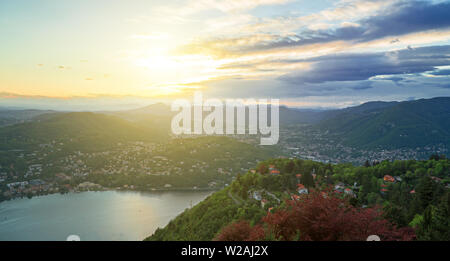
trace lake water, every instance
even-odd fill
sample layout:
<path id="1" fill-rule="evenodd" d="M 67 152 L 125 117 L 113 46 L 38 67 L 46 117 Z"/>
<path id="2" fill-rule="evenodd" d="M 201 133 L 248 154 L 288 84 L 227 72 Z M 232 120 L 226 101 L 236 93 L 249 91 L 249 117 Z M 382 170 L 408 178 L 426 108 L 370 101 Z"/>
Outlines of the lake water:
<path id="1" fill-rule="evenodd" d="M 152 193 L 104 191 L 102 192 L 94 192 L 72 193 L 63 195 L 56 194 L 28 199 L 18 199 L 0 203 L 0 240 L 46 240 L 64 241 L 71 235 L 78 235 L 82 241 L 93 240 L 142 240 L 153 233 L 159 227 L 163 227 L 172 219 L 189 207 L 194 205 L 206 198 L 212 192 L 162 192 Z"/>

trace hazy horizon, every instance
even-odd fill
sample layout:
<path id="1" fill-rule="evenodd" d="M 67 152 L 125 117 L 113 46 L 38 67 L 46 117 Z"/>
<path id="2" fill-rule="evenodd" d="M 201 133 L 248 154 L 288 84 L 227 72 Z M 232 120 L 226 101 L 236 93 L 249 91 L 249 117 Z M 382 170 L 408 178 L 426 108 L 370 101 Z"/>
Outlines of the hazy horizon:
<path id="1" fill-rule="evenodd" d="M 139 109 L 149 106 L 160 104 L 170 106 L 171 101 L 151 100 L 142 99 L 120 100 L 100 100 L 96 99 L 90 100 L 77 99 L 73 100 L 54 100 L 49 102 L 47 99 L 31 102 L 22 102 L 18 101 L 10 102 L 5 102 L 0 104 L 0 110 L 4 109 L 7 110 L 48 110 L 65 112 L 80 112 L 87 111 L 92 112 L 121 111 Z M 341 109 L 358 106 L 370 102 L 398 102 L 411 101 L 423 99 L 430 99 L 446 97 L 450 97 L 450 96 L 436 96 L 438 97 L 422 98 L 410 97 L 404 100 L 369 100 L 360 102 L 356 102 L 352 104 L 346 104 L 334 106 L 296 106 L 289 103 L 285 103 L 281 100 L 279 105 L 294 109 L 319 111 Z"/>

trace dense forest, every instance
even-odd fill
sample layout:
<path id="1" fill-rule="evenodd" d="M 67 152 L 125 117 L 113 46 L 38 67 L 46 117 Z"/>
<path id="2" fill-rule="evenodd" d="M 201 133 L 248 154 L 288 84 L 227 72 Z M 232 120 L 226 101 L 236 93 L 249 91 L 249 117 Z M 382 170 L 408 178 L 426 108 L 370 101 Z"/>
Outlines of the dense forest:
<path id="1" fill-rule="evenodd" d="M 334 165 L 299 159 L 274 159 L 262 162 L 254 169 L 243 175 L 238 175 L 234 182 L 222 190 L 213 194 L 193 208 L 186 210 L 162 229 L 158 229 L 148 240 L 365 240 L 369 235 L 376 234 L 383 240 L 450 240 L 450 195 L 449 191 L 450 175 L 450 161 L 443 156 L 433 155 L 429 160 L 423 161 L 410 160 L 406 161 L 396 161 L 368 162 L 363 166 L 354 166 L 350 164 L 340 164 Z"/>

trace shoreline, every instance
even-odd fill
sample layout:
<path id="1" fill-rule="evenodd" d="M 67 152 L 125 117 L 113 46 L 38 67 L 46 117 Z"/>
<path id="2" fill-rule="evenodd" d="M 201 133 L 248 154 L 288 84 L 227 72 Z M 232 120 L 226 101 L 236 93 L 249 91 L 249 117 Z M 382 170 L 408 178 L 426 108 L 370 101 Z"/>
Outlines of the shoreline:
<path id="1" fill-rule="evenodd" d="M 0 200 L 0 203 L 5 202 L 23 199 L 28 199 L 30 200 L 36 197 L 48 196 L 58 194 L 62 195 L 74 193 L 75 194 L 86 192 L 105 192 L 109 191 L 116 192 L 131 192 L 150 193 L 154 192 L 158 193 L 169 192 L 215 192 L 220 190 L 222 188 L 215 188 L 217 189 L 209 188 L 195 188 L 197 189 L 189 188 L 166 188 L 146 190 L 128 189 L 121 189 L 107 188 L 102 189 L 86 190 L 74 190 L 62 193 L 61 192 L 57 192 L 35 195 L 34 194 L 31 198 L 27 196 L 20 196 L 7 199 Z"/>

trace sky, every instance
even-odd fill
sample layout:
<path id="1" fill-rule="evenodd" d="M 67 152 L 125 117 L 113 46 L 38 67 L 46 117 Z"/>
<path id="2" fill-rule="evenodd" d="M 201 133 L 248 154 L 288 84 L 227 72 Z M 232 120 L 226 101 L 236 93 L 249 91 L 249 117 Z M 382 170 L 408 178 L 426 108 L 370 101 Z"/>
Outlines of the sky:
<path id="1" fill-rule="evenodd" d="M 206 97 L 223 98 L 279 98 L 284 105 L 309 108 L 347 107 L 375 100 L 410 100 L 450 95 L 450 1 L 372 0 L 249 0 L 151 0 L 95 0 L 60 1 L 56 0 L 0 0 L 0 107 L 26 107 L 76 110 L 127 109 L 161 101 L 168 102 L 180 97 L 190 97 L 194 91 L 202 91 Z"/>

